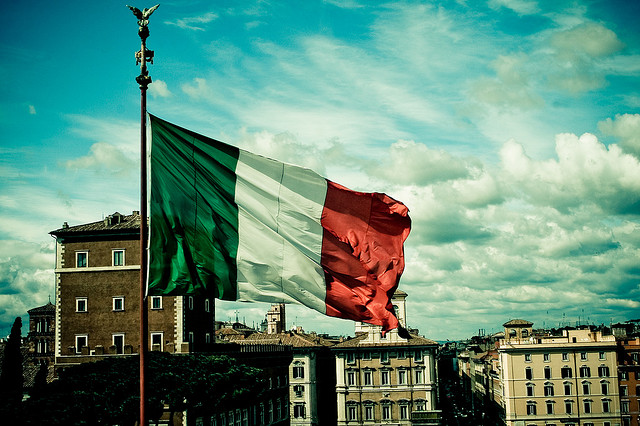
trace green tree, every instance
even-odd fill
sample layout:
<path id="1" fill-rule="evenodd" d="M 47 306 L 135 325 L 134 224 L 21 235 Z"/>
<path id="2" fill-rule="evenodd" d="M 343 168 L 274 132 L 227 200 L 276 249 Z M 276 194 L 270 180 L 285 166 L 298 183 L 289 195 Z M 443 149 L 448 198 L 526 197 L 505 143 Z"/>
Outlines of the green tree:
<path id="1" fill-rule="evenodd" d="M 27 401 L 26 423 L 34 425 L 44 424 L 55 425 L 132 425 L 138 420 L 139 404 L 139 370 L 138 357 L 121 357 L 70 367 L 60 372 L 60 379 L 48 385 L 42 394 Z M 265 387 L 261 375 L 261 370 L 240 364 L 232 358 L 224 356 L 189 355 L 175 355 L 153 351 L 148 357 L 147 382 L 147 411 L 150 419 L 157 421 L 162 414 L 164 404 L 168 405 L 171 413 L 189 410 L 194 413 L 215 411 L 218 407 L 228 406 L 241 397 L 251 398 L 258 395 Z"/>
<path id="2" fill-rule="evenodd" d="M 21 345 L 21 332 L 22 322 L 21 317 L 17 317 L 13 324 L 10 335 L 6 343 L 0 376 L 0 418 L 11 419 L 18 417 L 23 391 L 23 373 Z"/>

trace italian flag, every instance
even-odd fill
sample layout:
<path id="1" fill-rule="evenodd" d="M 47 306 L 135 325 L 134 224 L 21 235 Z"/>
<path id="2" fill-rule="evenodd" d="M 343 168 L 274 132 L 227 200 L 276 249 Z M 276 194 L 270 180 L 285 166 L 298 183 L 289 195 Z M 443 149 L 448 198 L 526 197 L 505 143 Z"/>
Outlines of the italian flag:
<path id="1" fill-rule="evenodd" d="M 407 207 L 384 194 L 355 192 L 328 180 L 308 169 L 286 164 L 251 153 L 184 129 L 151 115 L 152 138 L 150 167 L 151 179 L 148 295 L 205 295 L 225 300 L 299 303 L 327 315 L 381 325 L 385 331 L 398 326 L 390 301 L 404 268 L 403 244 L 411 230 Z"/>

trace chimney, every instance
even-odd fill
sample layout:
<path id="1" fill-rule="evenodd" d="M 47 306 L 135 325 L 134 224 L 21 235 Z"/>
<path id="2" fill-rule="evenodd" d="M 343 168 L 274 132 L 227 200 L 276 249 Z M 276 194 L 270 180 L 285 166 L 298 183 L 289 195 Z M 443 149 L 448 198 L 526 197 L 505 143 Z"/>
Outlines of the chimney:
<path id="1" fill-rule="evenodd" d="M 64 222 L 62 228 L 64 229 L 68 229 L 69 227 L 68 222 Z"/>

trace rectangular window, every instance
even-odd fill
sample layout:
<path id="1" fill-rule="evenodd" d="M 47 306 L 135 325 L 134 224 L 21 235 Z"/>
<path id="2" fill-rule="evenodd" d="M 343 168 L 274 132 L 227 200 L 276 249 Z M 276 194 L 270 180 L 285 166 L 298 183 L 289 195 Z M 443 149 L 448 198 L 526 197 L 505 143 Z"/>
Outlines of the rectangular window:
<path id="1" fill-rule="evenodd" d="M 348 419 L 349 421 L 353 421 L 357 420 L 357 411 L 355 406 L 351 405 L 347 407 Z"/>
<path id="2" fill-rule="evenodd" d="M 547 367 L 549 366 L 545 367 L 544 372 L 545 379 L 551 379 L 552 377 L 551 371 L 551 367 Z"/>
<path id="3" fill-rule="evenodd" d="M 531 367 L 526 367 L 525 372 L 525 378 L 528 380 L 532 380 L 533 378 L 533 371 Z"/>
<path id="4" fill-rule="evenodd" d="M 194 301 L 193 296 L 188 296 L 188 308 L 189 310 L 193 310 L 194 306 Z"/>
<path id="5" fill-rule="evenodd" d="M 296 403 L 294 406 L 294 418 L 305 418 L 305 405 L 302 403 Z M 262 420 L 261 423 L 262 425 Z"/>
<path id="6" fill-rule="evenodd" d="M 294 393 L 297 398 L 302 397 L 304 394 L 304 386 L 300 385 L 294 385 L 293 388 Z"/>
<path id="7" fill-rule="evenodd" d="M 121 333 L 117 334 L 113 334 L 112 337 L 112 344 L 115 348 L 115 352 L 118 354 L 123 354 L 124 352 L 125 335 Z"/>
<path id="8" fill-rule="evenodd" d="M 621 403 L 621 412 L 625 414 L 628 414 L 630 409 L 630 404 L 628 400 L 622 400 Z"/>
<path id="9" fill-rule="evenodd" d="M 88 335 L 84 334 L 85 335 L 76 335 L 75 338 L 75 349 L 76 353 L 81 353 L 83 347 L 89 346 L 88 345 Z"/>
<path id="10" fill-rule="evenodd" d="M 571 378 L 572 376 L 572 370 L 570 367 L 566 367 L 566 366 L 561 368 L 561 377 L 564 378 Z"/>
<path id="11" fill-rule="evenodd" d="M 125 251 L 122 249 L 116 249 L 112 250 L 112 266 L 124 266 L 125 259 L 124 257 Z"/>
<path id="12" fill-rule="evenodd" d="M 417 362 L 421 362 L 422 360 L 422 355 L 423 357 L 422 351 L 418 350 L 416 352 L 415 350 L 414 360 Z"/>
<path id="13" fill-rule="evenodd" d="M 628 388 L 625 384 L 625 386 L 620 386 L 620 396 L 628 396 Z"/>
<path id="14" fill-rule="evenodd" d="M 604 351 L 600 351 L 599 354 L 599 360 L 606 360 L 606 353 Z"/>
<path id="15" fill-rule="evenodd" d="M 351 371 L 350 371 L 348 372 L 347 373 L 347 385 L 350 386 L 355 386 L 355 372 Z"/>
<path id="16" fill-rule="evenodd" d="M 160 296 L 151 296 L 151 309 L 154 310 L 158 310 L 162 309 L 162 297 Z"/>
<path id="17" fill-rule="evenodd" d="M 421 369 L 417 369 L 415 372 L 415 383 L 418 384 L 422 384 L 423 382 L 423 370 Z"/>
<path id="18" fill-rule="evenodd" d="M 606 399 L 602 401 L 603 412 L 605 413 L 609 413 L 610 411 L 610 400 L 606 400 Z"/>
<path id="19" fill-rule="evenodd" d="M 382 408 L 382 420 L 390 420 L 391 418 L 391 406 L 387 405 L 383 405 Z"/>
<path id="20" fill-rule="evenodd" d="M 525 356 L 525 362 L 531 362 L 532 358 L 530 353 L 525 353 L 524 358 Z"/>
<path id="21" fill-rule="evenodd" d="M 398 350 L 397 354 L 397 358 L 400 359 L 404 359 L 406 358 L 406 354 L 404 350 Z"/>
<path id="22" fill-rule="evenodd" d="M 163 332 L 151 332 L 150 334 L 151 350 L 158 351 L 163 351 Z"/>
<path id="23" fill-rule="evenodd" d="M 76 300 L 76 312 L 86 312 L 88 311 L 88 307 L 87 298 L 85 297 L 77 297 Z"/>
<path id="24" fill-rule="evenodd" d="M 346 355 L 346 360 L 348 364 L 354 364 L 355 362 L 355 353 L 351 352 L 347 352 Z"/>
<path id="25" fill-rule="evenodd" d="M 365 420 L 369 420 L 369 421 L 373 420 L 373 406 L 369 405 L 365 406 Z"/>
<path id="26" fill-rule="evenodd" d="M 591 401 L 589 400 L 585 400 L 583 404 L 583 407 L 584 413 L 589 414 L 591 413 Z"/>
<path id="27" fill-rule="evenodd" d="M 209 299 L 205 299 L 204 305 L 205 307 L 205 312 L 210 312 L 210 301 Z"/>
<path id="28" fill-rule="evenodd" d="M 534 386 L 532 385 L 527 385 L 526 390 L 527 388 L 527 396 L 531 397 L 534 396 Z"/>
<path id="29" fill-rule="evenodd" d="M 386 371 L 381 371 L 381 385 L 384 386 L 388 386 L 389 384 L 389 371 L 388 371 L 384 370 Z"/>
<path id="30" fill-rule="evenodd" d="M 363 352 L 362 353 L 362 359 L 365 360 L 371 360 L 371 353 L 369 351 L 365 351 Z"/>
<path id="31" fill-rule="evenodd" d="M 205 332 L 205 343 L 210 344 L 211 342 L 211 334 L 207 332 L 206 334 Z"/>
<path id="32" fill-rule="evenodd" d="M 544 353 L 543 356 L 543 361 L 546 362 L 550 362 L 550 354 L 548 353 Z"/>
<path id="33" fill-rule="evenodd" d="M 88 252 L 86 251 L 82 251 L 80 252 L 76 252 L 76 267 L 79 268 L 88 267 Z"/>
<path id="34" fill-rule="evenodd" d="M 380 361 L 383 363 L 388 363 L 389 361 L 389 356 L 388 352 L 382 351 L 380 354 Z"/>
<path id="35" fill-rule="evenodd" d="M 565 401 L 565 411 L 567 414 L 571 414 L 573 410 L 572 409 L 572 401 Z"/>
<path id="36" fill-rule="evenodd" d="M 608 377 L 609 375 L 609 367 L 607 366 L 600 366 L 599 365 L 598 370 L 599 377 Z"/>
<path id="37" fill-rule="evenodd" d="M 188 334 L 188 343 L 193 344 L 194 342 L 194 332 L 191 332 L 191 330 Z"/>
<path id="38" fill-rule="evenodd" d="M 293 375 L 292 375 L 294 379 L 300 379 L 304 378 L 304 367 L 300 366 L 294 366 L 293 369 Z"/>
<path id="39" fill-rule="evenodd" d="M 567 352 L 563 352 L 562 355 L 562 361 L 568 361 L 569 359 L 568 353 Z"/>
<path id="40" fill-rule="evenodd" d="M 366 386 L 370 386 L 373 384 L 372 381 L 372 372 L 370 371 L 364 371 L 363 373 L 364 385 Z"/>
<path id="41" fill-rule="evenodd" d="M 544 395 L 547 396 L 554 396 L 554 388 L 552 384 L 548 384 L 544 386 Z"/>
<path id="42" fill-rule="evenodd" d="M 608 395 L 609 387 L 607 382 L 602 382 L 601 385 L 601 393 L 604 395 Z"/>
<path id="43" fill-rule="evenodd" d="M 554 403 L 551 401 L 547 401 L 546 404 L 546 408 L 547 414 L 554 414 Z"/>
<path id="44" fill-rule="evenodd" d="M 528 403 L 527 406 L 527 414 L 530 415 L 536 415 L 537 413 L 536 407 L 535 403 Z"/>
<path id="45" fill-rule="evenodd" d="M 586 361 L 588 359 L 587 354 L 587 352 L 581 352 L 580 355 L 580 357 L 582 361 Z"/>
<path id="46" fill-rule="evenodd" d="M 408 420 L 409 416 L 408 415 L 409 410 L 407 405 L 401 405 L 399 406 L 400 410 L 400 419 L 403 420 Z"/>
<path id="47" fill-rule="evenodd" d="M 581 366 L 580 369 L 580 377 L 591 377 L 590 372 L 590 367 L 586 366 Z"/>
<path id="48" fill-rule="evenodd" d="M 116 296 L 118 297 L 113 297 L 113 311 L 124 311 L 125 307 L 124 302 L 124 297 L 122 296 Z"/>
<path id="49" fill-rule="evenodd" d="M 399 370 L 398 373 L 398 384 L 405 385 L 406 383 L 406 371 L 404 370 Z"/>

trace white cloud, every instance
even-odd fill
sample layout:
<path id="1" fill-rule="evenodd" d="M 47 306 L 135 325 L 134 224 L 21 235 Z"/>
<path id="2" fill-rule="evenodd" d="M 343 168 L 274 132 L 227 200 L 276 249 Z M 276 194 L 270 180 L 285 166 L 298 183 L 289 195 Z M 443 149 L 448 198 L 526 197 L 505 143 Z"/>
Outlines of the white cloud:
<path id="1" fill-rule="evenodd" d="M 497 10 L 503 7 L 511 10 L 515 12 L 520 15 L 527 15 L 539 13 L 540 9 L 537 1 L 525 0 L 489 0 L 488 4 L 492 9 Z"/>
<path id="2" fill-rule="evenodd" d="M 598 123 L 598 128 L 604 135 L 618 137 L 620 147 L 626 152 L 634 155 L 640 160 L 640 114 L 617 114 L 614 119 L 609 118 Z"/>
<path id="3" fill-rule="evenodd" d="M 165 81 L 159 80 L 153 80 L 152 84 L 149 87 L 149 92 L 152 96 L 156 96 L 166 98 L 172 96 L 172 94 L 167 85 Z"/>
<path id="4" fill-rule="evenodd" d="M 182 91 L 188 95 L 191 99 L 196 100 L 201 100 L 211 102 L 214 100 L 214 96 L 213 91 L 205 78 L 201 78 L 197 77 L 199 78 L 194 78 L 192 83 L 186 83 L 181 86 Z"/>
<path id="5" fill-rule="evenodd" d="M 68 160 L 64 163 L 67 168 L 72 170 L 83 169 L 89 169 L 96 173 L 112 173 L 117 176 L 125 177 L 130 176 L 134 176 L 137 169 L 135 161 L 129 158 L 115 146 L 105 142 L 97 142 L 92 145 L 88 155 L 74 159 Z"/>
<path id="6" fill-rule="evenodd" d="M 554 51 L 552 58 L 554 66 L 548 74 L 549 81 L 552 85 L 573 93 L 579 93 L 600 88 L 606 84 L 606 74 L 611 71 L 599 65 L 602 60 L 619 52 L 624 46 L 615 33 L 600 23 L 586 22 L 572 28 L 555 32 L 550 39 L 550 44 Z"/>
<path id="7" fill-rule="evenodd" d="M 401 140 L 392 144 L 389 150 L 389 155 L 380 163 L 376 163 L 366 168 L 369 174 L 376 177 L 381 177 L 393 183 L 400 184 L 412 184 L 425 185 L 435 182 L 464 178 L 469 175 L 468 166 L 464 161 L 454 157 L 444 150 L 430 150 L 426 145 L 417 143 L 413 141 Z"/>
<path id="8" fill-rule="evenodd" d="M 28 105 L 29 113 L 31 115 L 36 115 L 36 109 L 34 105 Z"/>
<path id="9" fill-rule="evenodd" d="M 604 211 L 621 214 L 637 211 L 637 204 L 640 197 L 640 164 L 637 158 L 625 154 L 614 144 L 607 148 L 592 135 L 586 133 L 580 137 L 570 134 L 561 134 L 556 137 L 556 152 L 559 159 L 536 162 L 527 157 L 522 146 L 512 142 L 506 143 L 501 151 L 502 163 L 508 179 L 524 193 L 529 201 L 539 205 L 551 206 L 564 211 L 578 208 L 585 203 L 593 203 Z"/>
<path id="10" fill-rule="evenodd" d="M 53 243 L 29 243 L 17 240 L 3 240 L 0 249 L 0 325 L 11 324 L 16 317 L 24 315 L 27 310 L 46 303 L 49 297 L 54 295 L 53 263 L 54 259 Z M 23 318 L 23 335 L 29 329 L 24 327 L 27 318 Z"/>
<path id="11" fill-rule="evenodd" d="M 179 19 L 174 22 L 169 21 L 165 21 L 165 24 L 177 26 L 178 27 L 184 29 L 200 31 L 206 31 L 206 26 L 201 24 L 207 24 L 217 19 L 218 19 L 219 15 L 213 12 L 208 12 L 198 16 L 188 17 Z"/>
<path id="12" fill-rule="evenodd" d="M 492 62 L 491 67 L 495 70 L 496 74 L 495 78 L 484 77 L 477 80 L 472 84 L 471 93 L 474 98 L 479 102 L 509 109 L 514 108 L 527 109 L 540 107 L 544 105 L 544 100 L 531 88 L 530 80 L 526 66 L 528 59 L 524 54 L 517 55 L 500 56 Z"/>

